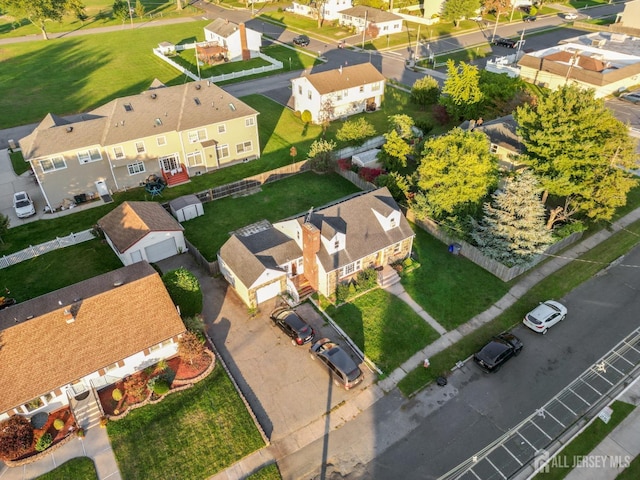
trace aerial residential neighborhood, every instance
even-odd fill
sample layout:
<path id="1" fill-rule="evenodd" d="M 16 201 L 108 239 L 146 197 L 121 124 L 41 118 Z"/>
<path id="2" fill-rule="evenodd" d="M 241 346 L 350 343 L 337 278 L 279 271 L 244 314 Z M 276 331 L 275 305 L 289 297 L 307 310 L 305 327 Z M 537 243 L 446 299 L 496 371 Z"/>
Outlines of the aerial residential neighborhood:
<path id="1" fill-rule="evenodd" d="M 293 2 L 65 0 L 0 0 L 0 365 L 0 479 L 46 479 L 452 479 L 637 478 L 640 474 L 640 327 L 637 322 L 640 254 L 640 115 L 640 0 L 543 3 L 529 0 L 446 0 L 435 2 Z"/>

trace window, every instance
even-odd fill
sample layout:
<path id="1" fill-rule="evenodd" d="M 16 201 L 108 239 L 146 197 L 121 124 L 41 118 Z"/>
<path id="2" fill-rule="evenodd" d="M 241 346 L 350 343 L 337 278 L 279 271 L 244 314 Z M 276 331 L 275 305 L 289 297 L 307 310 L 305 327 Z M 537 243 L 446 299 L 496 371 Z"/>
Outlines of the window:
<path id="1" fill-rule="evenodd" d="M 145 166 L 143 162 L 135 162 L 137 163 L 128 164 L 127 167 L 129 175 L 133 175 L 146 172 L 145 171 Z"/>
<path id="2" fill-rule="evenodd" d="M 218 133 L 221 134 L 226 133 L 226 125 L 224 124 L 220 124 L 222 125 L 218 125 Z"/>
<path id="3" fill-rule="evenodd" d="M 298 85 L 298 91 L 299 95 L 302 95 L 302 85 Z"/>
<path id="4" fill-rule="evenodd" d="M 238 154 L 245 153 L 252 151 L 252 142 L 250 141 L 245 141 L 247 142 L 240 143 L 236 145 L 236 149 Z"/>
<path id="5" fill-rule="evenodd" d="M 158 344 L 151 346 L 149 349 L 150 352 L 155 351 L 156 351 L 162 348 L 162 346 L 161 344 Z"/>
<path id="6" fill-rule="evenodd" d="M 140 154 L 145 153 L 146 150 L 145 145 L 143 141 L 141 141 L 135 143 L 136 151 Z"/>
<path id="7" fill-rule="evenodd" d="M 312 98 L 312 93 L 310 89 L 308 92 L 308 99 L 311 100 Z"/>
<path id="8" fill-rule="evenodd" d="M 224 144 L 225 145 L 220 145 L 216 148 L 219 160 L 230 156 L 229 147 L 228 145 Z"/>
<path id="9" fill-rule="evenodd" d="M 186 157 L 188 166 L 192 166 L 190 167 L 201 165 L 203 164 L 203 159 L 202 154 L 199 150 L 195 152 L 189 153 Z"/>
<path id="10" fill-rule="evenodd" d="M 162 146 L 166 145 L 166 137 L 164 136 L 160 136 L 155 140 L 157 140 L 157 144 L 158 146 Z"/>
<path id="11" fill-rule="evenodd" d="M 105 372 L 113 371 L 114 370 L 118 368 L 119 368 L 117 363 L 114 363 L 106 367 L 105 368 Z"/>
<path id="12" fill-rule="evenodd" d="M 337 237 L 334 243 L 334 250 L 337 250 L 340 246 L 340 242 L 338 238 Z"/>
<path id="13" fill-rule="evenodd" d="M 31 412 L 40 408 L 45 405 L 44 404 L 44 403 L 40 397 L 38 397 L 24 404 L 24 406 L 27 412 Z"/>
<path id="14" fill-rule="evenodd" d="M 380 82 L 377 82 L 371 85 L 373 86 L 371 87 L 372 91 L 375 91 L 380 90 Z"/>
<path id="15" fill-rule="evenodd" d="M 396 219 L 395 217 L 390 219 L 390 226 L 391 228 L 395 228 L 397 225 Z"/>
<path id="16" fill-rule="evenodd" d="M 188 138 L 190 143 L 196 143 L 207 139 L 207 134 L 206 130 L 202 129 L 200 130 L 188 132 Z"/>
<path id="17" fill-rule="evenodd" d="M 346 265 L 340 269 L 339 274 L 340 277 L 345 277 L 350 275 L 361 269 L 361 260 L 357 260 L 357 261 L 350 264 Z"/>
<path id="18" fill-rule="evenodd" d="M 41 160 L 40 163 L 41 168 L 44 173 L 66 168 L 66 164 L 64 159 L 61 155 L 56 157 L 52 157 L 49 159 Z"/>
<path id="19" fill-rule="evenodd" d="M 398 243 L 394 245 L 393 252 L 395 254 L 399 254 L 401 251 L 401 243 Z"/>
<path id="20" fill-rule="evenodd" d="M 498 151 L 498 145 L 492 143 L 490 147 L 490 152 L 494 154 L 496 154 Z"/>
<path id="21" fill-rule="evenodd" d="M 102 157 L 98 149 L 88 149 L 90 150 L 80 151 L 77 154 L 80 163 L 83 164 L 101 160 Z"/>
<path id="22" fill-rule="evenodd" d="M 119 146 L 117 146 L 113 148 L 113 150 L 114 158 L 119 159 L 124 158 L 125 156 L 123 147 Z"/>
<path id="23" fill-rule="evenodd" d="M 363 85 L 359 87 L 359 92 L 362 93 L 364 92 L 364 87 Z"/>
<path id="24" fill-rule="evenodd" d="M 247 127 L 251 127 L 255 125 L 255 121 L 254 117 L 250 117 L 245 119 L 245 126 Z"/>

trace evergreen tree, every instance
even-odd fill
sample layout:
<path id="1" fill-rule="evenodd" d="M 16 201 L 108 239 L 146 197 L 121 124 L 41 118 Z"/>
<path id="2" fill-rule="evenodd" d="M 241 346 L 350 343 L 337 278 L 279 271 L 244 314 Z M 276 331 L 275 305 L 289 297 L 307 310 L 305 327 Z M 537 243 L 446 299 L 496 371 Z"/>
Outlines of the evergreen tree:
<path id="1" fill-rule="evenodd" d="M 440 103 L 445 106 L 451 116 L 458 119 L 473 119 L 477 118 L 479 109 L 482 103 L 483 95 L 479 85 L 480 75 L 477 67 L 461 62 L 457 67 L 452 59 L 447 61 L 447 77 L 440 98 Z"/>
<path id="2" fill-rule="evenodd" d="M 517 109 L 515 117 L 519 125 L 518 130 L 526 150 L 528 163 L 548 193 L 564 197 L 571 196 L 577 208 L 595 220 L 610 219 L 617 208 L 626 204 L 626 195 L 637 182 L 626 172 L 635 167 L 635 141 L 629 136 L 627 126 L 616 119 L 601 99 L 595 99 L 593 90 L 586 90 L 570 84 L 541 97 L 534 106 L 526 104 Z"/>
<path id="3" fill-rule="evenodd" d="M 530 171 L 525 170 L 516 177 L 506 179 L 503 189 L 492 194 L 492 202 L 483 204 L 484 217 L 479 223 L 472 219 L 473 228 L 471 235 L 481 250 L 488 256 L 507 265 L 516 265 L 528 263 L 534 255 L 543 251 L 552 241 L 551 231 L 546 228 L 545 221 L 545 208 L 540 198 L 541 188 L 538 181 Z"/>

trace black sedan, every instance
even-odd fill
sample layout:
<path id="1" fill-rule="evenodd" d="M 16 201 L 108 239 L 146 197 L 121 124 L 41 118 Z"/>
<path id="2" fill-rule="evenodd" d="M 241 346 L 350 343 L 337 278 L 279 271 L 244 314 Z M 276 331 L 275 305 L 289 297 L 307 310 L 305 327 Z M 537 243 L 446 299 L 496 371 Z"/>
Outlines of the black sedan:
<path id="1" fill-rule="evenodd" d="M 293 40 L 293 44 L 297 46 L 304 47 L 308 46 L 310 42 L 310 38 L 306 35 L 302 35 L 296 36 Z"/>
<path id="2" fill-rule="evenodd" d="M 513 356 L 518 356 L 523 347 L 522 341 L 512 334 L 507 332 L 494 337 L 492 340 L 473 356 L 474 361 L 480 368 L 486 372 L 497 372 L 505 362 Z"/>
<path id="3" fill-rule="evenodd" d="M 293 345 L 302 345 L 311 342 L 315 336 L 315 332 L 312 327 L 307 324 L 295 311 L 287 307 L 281 307 L 274 310 L 270 316 L 275 325 L 279 327 L 286 335 L 290 337 Z"/>

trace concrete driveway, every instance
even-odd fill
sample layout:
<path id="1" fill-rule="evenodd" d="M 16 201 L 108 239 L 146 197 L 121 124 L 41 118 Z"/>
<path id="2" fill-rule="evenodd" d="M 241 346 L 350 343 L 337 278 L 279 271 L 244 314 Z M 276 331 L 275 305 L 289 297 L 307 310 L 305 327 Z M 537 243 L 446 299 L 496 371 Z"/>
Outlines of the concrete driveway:
<path id="1" fill-rule="evenodd" d="M 25 172 L 22 176 L 17 176 L 12 168 L 8 150 L 0 150 L 0 213 L 7 216 L 10 221 L 10 227 L 14 227 L 37 220 L 42 217 L 45 204 L 44 198 L 41 191 L 33 177 L 29 172 Z M 30 196 L 34 203 L 36 211 L 36 215 L 21 220 L 17 217 L 13 208 L 13 194 L 19 191 L 26 191 Z"/>

